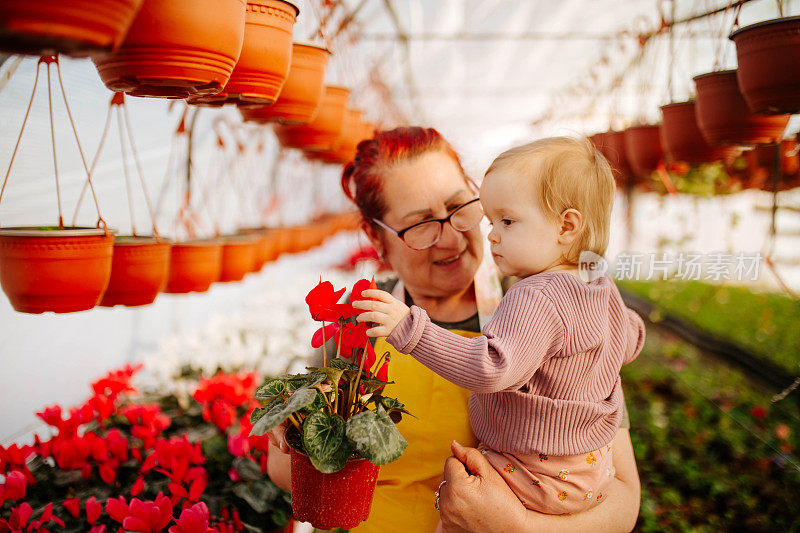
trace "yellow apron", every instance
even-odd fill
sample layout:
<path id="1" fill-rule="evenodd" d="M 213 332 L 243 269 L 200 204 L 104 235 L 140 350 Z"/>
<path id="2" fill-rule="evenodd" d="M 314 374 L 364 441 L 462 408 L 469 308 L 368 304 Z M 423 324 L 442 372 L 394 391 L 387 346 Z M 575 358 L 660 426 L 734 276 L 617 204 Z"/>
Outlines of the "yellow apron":
<path id="1" fill-rule="evenodd" d="M 383 533 L 434 532 L 439 519 L 439 513 L 434 507 L 434 493 L 439 484 L 446 458 L 451 456 L 450 444 L 453 439 L 472 448 L 478 444 L 470 426 L 468 410 L 469 391 L 455 385 L 440 377 L 410 356 L 398 352 L 382 338 L 376 341 L 375 350 L 378 355 L 390 351 L 389 380 L 396 383 L 387 386 L 385 394 L 404 403 L 407 410 L 418 418 L 405 415 L 397 427 L 409 444 L 400 459 L 381 467 L 369 519 L 351 531 L 358 533 Z M 460 335 L 471 338 L 481 333 L 456 330 L 450 330 Z"/>

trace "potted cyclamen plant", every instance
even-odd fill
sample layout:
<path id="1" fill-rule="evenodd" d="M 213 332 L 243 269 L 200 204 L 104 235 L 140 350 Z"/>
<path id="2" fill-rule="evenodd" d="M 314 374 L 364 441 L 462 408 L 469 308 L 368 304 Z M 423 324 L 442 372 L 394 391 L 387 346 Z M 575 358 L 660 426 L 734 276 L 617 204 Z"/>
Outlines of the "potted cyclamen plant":
<path id="1" fill-rule="evenodd" d="M 346 289 L 335 291 L 332 284 L 326 281 L 318 284 L 306 297 L 312 317 L 323 324 L 312 339 L 312 347 L 323 347 L 323 367 L 307 367 L 308 373 L 270 378 L 253 394 L 262 405 L 251 413 L 252 435 L 261 435 L 286 421 L 286 439 L 291 455 L 292 508 L 295 519 L 312 523 L 316 527 L 326 529 L 337 527 L 348 529 L 356 526 L 368 517 L 379 467 L 399 458 L 408 444 L 395 426 L 406 411 L 402 403 L 383 394 L 388 372 L 388 353 L 377 358 L 366 334 L 369 325 L 345 320 L 361 312 L 350 305 L 337 303 Z M 367 280 L 359 280 L 353 287 L 350 301 L 361 300 L 361 292 L 375 284 Z M 336 357 L 328 362 L 325 344 L 332 337 L 336 346 Z"/>

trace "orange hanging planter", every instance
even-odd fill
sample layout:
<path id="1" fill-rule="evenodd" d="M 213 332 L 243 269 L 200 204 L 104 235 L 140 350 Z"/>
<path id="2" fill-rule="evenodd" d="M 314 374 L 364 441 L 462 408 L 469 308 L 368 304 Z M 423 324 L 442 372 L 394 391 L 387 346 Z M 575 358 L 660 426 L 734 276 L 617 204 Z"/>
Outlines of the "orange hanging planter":
<path id="1" fill-rule="evenodd" d="M 100 52 L 108 52 L 118 48 L 144 0 L 4 0 L 0 4 L 0 50 L 13 53 L 40 55 L 64 54 L 81 57 Z"/>
<path id="2" fill-rule="evenodd" d="M 300 126 L 274 125 L 274 130 L 277 137 L 282 146 L 307 150 L 322 151 L 334 149 L 341 133 L 347 100 L 349 96 L 349 90 L 341 87 L 327 86 L 325 90 L 320 109 L 313 121 L 306 125 Z"/>
<path id="3" fill-rule="evenodd" d="M 64 313 L 88 310 L 96 306 L 108 284 L 111 270 L 114 236 L 106 230 L 93 228 L 50 228 L 20 227 L 0 229 L 0 284 L 14 309 L 26 313 L 37 313 L 47 312 Z"/>
<path id="4" fill-rule="evenodd" d="M 314 119 L 321 103 L 324 92 L 324 76 L 330 53 L 326 48 L 309 44 L 294 43 L 292 47 L 291 64 L 287 78 L 276 101 L 270 106 L 252 106 L 240 107 L 240 111 L 245 121 L 251 121 L 259 123 L 265 123 L 273 120 L 291 125 L 300 125 L 307 124 Z"/>
<path id="5" fill-rule="evenodd" d="M 172 293 L 206 292 L 212 284 L 219 279 L 221 270 L 222 250 L 222 243 L 214 239 L 208 240 L 197 240 L 174 243 L 171 249 L 170 264 L 168 280 L 164 292 Z"/>
<path id="6" fill-rule="evenodd" d="M 139 306 L 151 304 L 165 287 L 169 272 L 171 244 L 149 237 L 127 237 L 117 237 L 114 242 L 113 257 L 110 281 L 100 303 L 103 307 L 112 307 L 116 305 Z"/>
<path id="7" fill-rule="evenodd" d="M 222 244 L 221 267 L 218 281 L 223 282 L 241 281 L 245 275 L 253 271 L 253 268 L 256 261 L 259 243 L 258 239 L 248 235 L 221 236 Z"/>
<path id="8" fill-rule="evenodd" d="M 284 0 L 248 0 L 245 21 L 244 39 L 240 56 L 228 82 L 222 92 L 212 95 L 189 98 L 191 104 L 219 106 L 228 103 L 236 103 L 244 105 L 268 105 L 274 103 L 286 80 L 290 65 L 292 52 L 292 28 L 300 11 L 294 3 Z"/>
<path id="9" fill-rule="evenodd" d="M 96 306 L 109 282 L 114 240 L 113 233 L 102 219 L 89 172 L 87 167 L 87 184 L 91 188 L 98 217 L 97 227 L 64 227 L 58 171 L 54 145 L 53 158 L 58 207 L 58 225 L 53 227 L 13 227 L 0 229 L 0 285 L 16 311 L 30 313 L 54 312 L 63 313 L 87 310 Z M 61 79 L 59 62 L 57 56 L 44 56 L 39 59 L 30 102 L 0 190 L 1 202 L 24 131 L 38 84 L 40 66 L 46 64 L 51 135 L 55 137 L 52 108 L 50 65 L 56 65 L 61 92 L 65 95 Z M 64 102 L 81 156 L 82 152 L 66 98 Z"/>
<path id="10" fill-rule="evenodd" d="M 696 86 L 696 106 L 697 124 L 705 140 L 712 145 L 746 145 L 772 143 L 781 138 L 791 115 L 763 115 L 751 113 L 739 89 L 736 69 L 702 74 L 693 78 Z"/>
<path id="11" fill-rule="evenodd" d="M 294 518 L 299 521 L 308 522 L 318 529 L 331 529 L 335 527 L 346 529 L 354 528 L 369 517 L 370 510 L 379 471 L 379 467 L 364 459 L 349 460 L 341 471 L 329 474 L 322 473 L 314 467 L 307 455 L 290 447 L 292 508 Z"/>
<path id="12" fill-rule="evenodd" d="M 192 95 L 214 94 L 221 91 L 228 81 L 241 53 L 244 32 L 246 0 L 145 0 L 119 50 L 93 58 L 100 77 L 109 89 L 139 96 L 174 98 L 185 98 Z"/>

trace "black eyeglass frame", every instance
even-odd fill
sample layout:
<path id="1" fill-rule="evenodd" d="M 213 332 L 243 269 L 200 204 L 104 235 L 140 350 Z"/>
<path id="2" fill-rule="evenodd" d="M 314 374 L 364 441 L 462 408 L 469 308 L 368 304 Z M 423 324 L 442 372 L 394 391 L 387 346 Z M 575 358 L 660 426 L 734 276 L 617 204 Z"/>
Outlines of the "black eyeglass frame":
<path id="1" fill-rule="evenodd" d="M 433 246 L 440 240 L 443 230 L 444 225 L 447 221 L 452 225 L 451 218 L 462 209 L 467 206 L 480 201 L 480 198 L 475 198 L 456 207 L 447 217 L 436 219 L 429 219 L 416 223 L 401 230 L 396 230 L 387 225 L 379 219 L 372 219 L 373 222 L 390 231 L 403 241 L 409 247 L 416 250 L 423 250 Z M 424 224 L 428 224 L 434 222 L 439 222 L 439 230 L 437 238 L 430 244 L 422 248 L 415 248 L 411 246 L 406 242 L 404 237 L 405 233 L 414 228 Z M 457 231 L 468 231 L 479 225 L 481 218 L 475 225 L 469 228 L 463 230 L 459 230 L 454 227 Z"/>

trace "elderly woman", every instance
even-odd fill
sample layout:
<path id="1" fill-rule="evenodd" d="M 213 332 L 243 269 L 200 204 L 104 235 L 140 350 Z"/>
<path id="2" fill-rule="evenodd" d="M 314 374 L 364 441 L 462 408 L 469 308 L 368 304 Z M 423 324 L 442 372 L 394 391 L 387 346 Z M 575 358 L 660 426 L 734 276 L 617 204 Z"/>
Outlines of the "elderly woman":
<path id="1" fill-rule="evenodd" d="M 378 354 L 388 351 L 393 355 L 389 369 L 389 395 L 398 398 L 415 417 L 405 417 L 398 427 L 409 444 L 402 458 L 381 468 L 369 519 L 353 531 L 382 533 L 433 532 L 441 518 L 444 531 L 537 531 L 555 529 L 562 531 L 630 531 L 635 524 L 639 505 L 639 483 L 626 419 L 612 443 L 616 477 L 607 500 L 591 510 L 576 515 L 546 515 L 526 509 L 482 455 L 473 447 L 478 444 L 469 424 L 468 391 L 447 382 L 410 357 L 399 354 L 381 338 L 375 343 Z M 476 187 L 466 176 L 456 153 L 436 130 L 411 127 L 377 133 L 373 139 L 359 143 L 357 156 L 344 170 L 342 181 L 344 191 L 356 204 L 362 216 L 362 228 L 382 259 L 394 270 L 396 278 L 380 287 L 411 304 L 424 308 L 435 323 L 464 336 L 479 336 L 481 324 L 492 313 L 492 282 L 482 265 L 484 242 L 478 227 L 482 216 Z M 289 460 L 282 439 L 271 440 L 282 444 L 269 454 L 269 475 L 277 484 L 289 489 Z"/>

